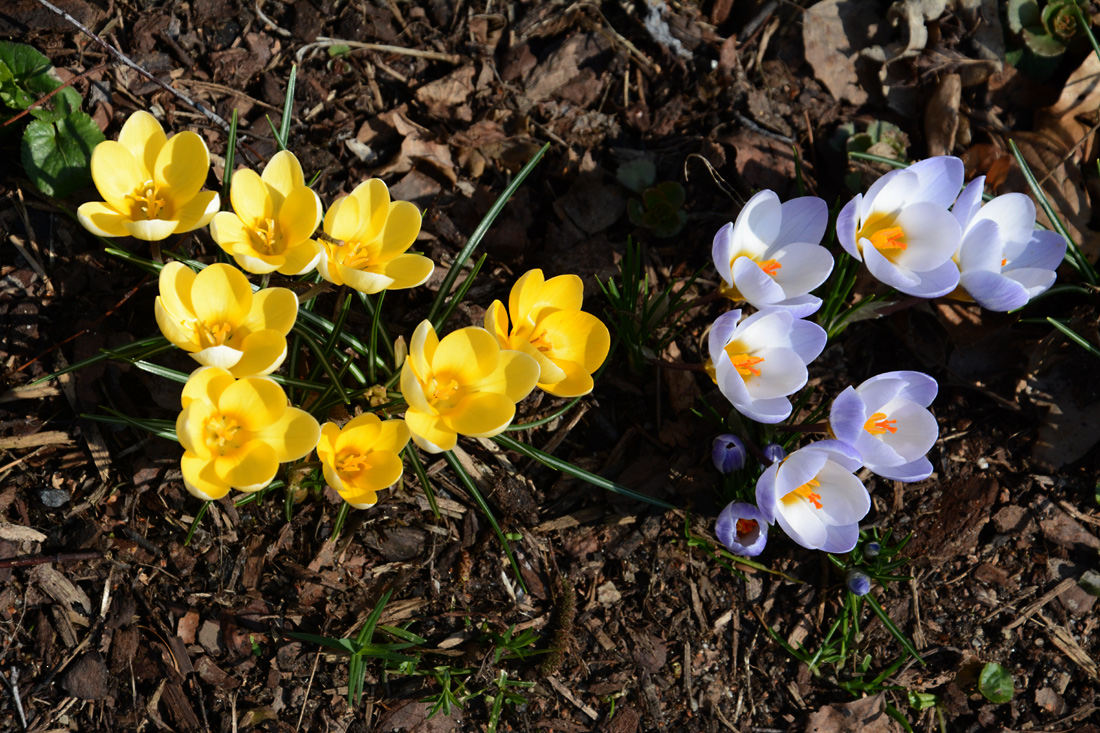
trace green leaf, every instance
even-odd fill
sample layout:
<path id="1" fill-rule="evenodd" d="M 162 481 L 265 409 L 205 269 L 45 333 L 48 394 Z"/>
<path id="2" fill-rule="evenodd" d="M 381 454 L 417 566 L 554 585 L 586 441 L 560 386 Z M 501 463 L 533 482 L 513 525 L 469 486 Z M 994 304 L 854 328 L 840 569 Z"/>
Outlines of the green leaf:
<path id="1" fill-rule="evenodd" d="M 938 699 L 936 695 L 931 693 L 925 693 L 908 690 L 907 695 L 909 705 L 918 712 L 934 706 L 938 703 Z"/>
<path id="2" fill-rule="evenodd" d="M 62 83 L 57 76 L 49 59 L 29 45 L 5 41 L 0 43 L 0 99 L 10 108 L 24 110 L 40 97 L 54 90 Z"/>
<path id="3" fill-rule="evenodd" d="M 77 111 L 53 123 L 42 120 L 35 120 L 30 123 L 23 135 L 22 158 L 27 175 L 44 194 L 57 198 L 67 197 L 90 181 L 90 159 L 93 148 L 105 139 L 90 115 Z"/>
<path id="4" fill-rule="evenodd" d="M 979 690 L 985 698 L 994 703 L 1005 703 L 1010 701 L 1014 694 L 1014 682 L 1011 674 L 1001 665 L 994 663 L 988 663 L 983 667 L 979 677 Z"/>

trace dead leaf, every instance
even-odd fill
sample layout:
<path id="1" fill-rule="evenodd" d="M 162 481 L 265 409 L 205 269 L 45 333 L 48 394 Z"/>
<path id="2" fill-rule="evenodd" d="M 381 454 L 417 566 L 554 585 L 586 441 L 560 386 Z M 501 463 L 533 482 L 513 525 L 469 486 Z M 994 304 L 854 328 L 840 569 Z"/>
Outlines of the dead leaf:
<path id="1" fill-rule="evenodd" d="M 875 0 L 825 0 L 810 7 L 803 16 L 803 39 L 806 59 L 813 68 L 815 76 L 824 84 L 835 98 L 846 100 L 858 106 L 868 102 L 868 92 L 864 89 L 857 71 L 856 59 L 860 51 L 885 42 L 889 35 L 889 27 L 880 14 L 883 5 Z"/>
<path id="2" fill-rule="evenodd" d="M 472 64 L 461 68 L 443 78 L 420 87 L 416 92 L 416 99 L 424 104 L 433 116 L 449 119 L 456 119 L 468 122 L 473 120 L 472 110 L 467 102 L 474 93 L 474 83 L 475 69 Z"/>
<path id="3" fill-rule="evenodd" d="M 939 82 L 929 99 L 924 116 L 924 128 L 930 156 L 950 155 L 955 146 L 955 141 L 959 126 L 959 112 L 962 86 L 961 77 L 957 74 L 946 74 Z"/>
<path id="4" fill-rule="evenodd" d="M 885 711 L 885 692 L 873 697 L 868 697 L 842 705 L 825 706 L 810 716 L 805 729 L 807 733 L 896 733 L 902 729 Z"/>

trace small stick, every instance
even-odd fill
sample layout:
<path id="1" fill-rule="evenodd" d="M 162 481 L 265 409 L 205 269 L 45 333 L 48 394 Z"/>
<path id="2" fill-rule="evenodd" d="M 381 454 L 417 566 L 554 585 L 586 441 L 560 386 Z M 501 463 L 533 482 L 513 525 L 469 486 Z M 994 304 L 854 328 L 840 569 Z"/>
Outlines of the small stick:
<path id="1" fill-rule="evenodd" d="M 296 52 L 295 56 L 299 62 L 304 58 L 305 54 L 314 49 L 335 46 L 347 46 L 351 48 L 423 58 L 457 65 L 462 63 L 464 58 L 460 55 L 426 51 L 383 44 L 368 43 L 318 36 L 316 42 L 305 45 Z"/>
<path id="2" fill-rule="evenodd" d="M 62 553 L 50 555 L 36 555 L 14 558 L 0 559 L 0 569 L 31 566 L 36 565 L 52 563 L 75 562 L 86 560 L 102 559 L 104 555 L 99 551 L 83 551 L 81 552 Z"/>
<path id="3" fill-rule="evenodd" d="M 0 670 L 0 676 L 9 688 L 12 695 L 17 712 L 24 730 L 28 727 L 20 696 L 18 684 L 19 674 L 17 668 L 13 667 L 10 680 Z"/>

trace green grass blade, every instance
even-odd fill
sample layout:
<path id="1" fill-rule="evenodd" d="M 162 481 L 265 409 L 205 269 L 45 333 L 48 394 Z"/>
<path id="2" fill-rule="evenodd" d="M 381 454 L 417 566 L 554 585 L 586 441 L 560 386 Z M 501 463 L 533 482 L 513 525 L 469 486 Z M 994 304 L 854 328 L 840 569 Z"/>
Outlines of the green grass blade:
<path id="1" fill-rule="evenodd" d="M 435 494 L 414 443 L 410 443 L 404 451 L 404 455 L 408 458 L 426 496 L 434 517 L 438 519 L 441 515 L 437 503 Z"/>
<path id="2" fill-rule="evenodd" d="M 174 442 L 178 442 L 174 422 L 169 420 L 140 419 L 119 413 L 106 407 L 100 407 L 110 415 L 103 415 L 91 413 L 81 415 L 82 418 L 105 424 L 126 426 L 138 428 Z"/>
<path id="3" fill-rule="evenodd" d="M 464 280 L 454 295 L 447 304 L 443 313 L 439 316 L 438 323 L 433 323 L 433 326 L 438 333 L 450 317 L 455 309 L 462 301 L 487 259 L 487 255 L 483 254 L 475 264 L 469 274 Z"/>
<path id="4" fill-rule="evenodd" d="M 1100 350 L 1066 325 L 1051 317 L 1047 317 L 1046 320 L 1048 322 L 1062 333 L 1069 339 L 1084 349 L 1093 356 L 1100 358 Z"/>
<path id="5" fill-rule="evenodd" d="M 293 64 L 288 79 L 286 93 L 280 126 L 280 138 L 283 149 L 287 149 L 287 144 L 289 140 L 289 136 L 296 84 L 297 64 Z"/>
<path id="6" fill-rule="evenodd" d="M 863 597 L 865 600 L 888 630 L 910 655 L 922 665 L 926 664 L 916 649 L 904 634 L 893 622 L 878 602 L 872 595 L 869 594 Z"/>
<path id="7" fill-rule="evenodd" d="M 237 141 L 238 115 L 238 111 L 235 107 L 232 113 L 226 151 L 223 173 L 223 181 L 221 197 L 222 208 L 227 209 L 230 203 L 231 184 L 234 170 L 235 160 L 235 149 Z"/>

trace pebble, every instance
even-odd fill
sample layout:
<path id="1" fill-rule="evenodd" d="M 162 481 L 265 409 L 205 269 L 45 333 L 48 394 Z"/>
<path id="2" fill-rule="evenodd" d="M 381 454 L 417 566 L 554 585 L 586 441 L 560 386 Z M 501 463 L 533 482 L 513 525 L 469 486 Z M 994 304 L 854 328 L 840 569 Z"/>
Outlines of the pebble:
<path id="1" fill-rule="evenodd" d="M 58 508 L 68 503 L 70 499 L 68 492 L 60 489 L 48 489 L 44 488 L 39 490 L 38 497 L 42 504 L 50 508 Z"/>

